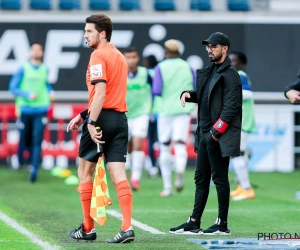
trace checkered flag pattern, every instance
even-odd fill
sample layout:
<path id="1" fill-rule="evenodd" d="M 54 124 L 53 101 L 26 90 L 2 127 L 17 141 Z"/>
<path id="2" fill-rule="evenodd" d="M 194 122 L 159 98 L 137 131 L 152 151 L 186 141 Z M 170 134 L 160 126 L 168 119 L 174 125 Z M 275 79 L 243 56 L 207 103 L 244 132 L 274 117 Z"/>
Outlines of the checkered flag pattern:
<path id="1" fill-rule="evenodd" d="M 104 165 L 102 156 L 100 156 L 97 163 L 96 168 L 93 184 L 92 198 L 91 203 L 90 212 L 90 216 L 101 226 L 105 225 L 106 219 L 106 212 L 105 207 L 108 206 L 112 205 L 112 201 L 110 197 L 107 181 L 105 166 Z"/>

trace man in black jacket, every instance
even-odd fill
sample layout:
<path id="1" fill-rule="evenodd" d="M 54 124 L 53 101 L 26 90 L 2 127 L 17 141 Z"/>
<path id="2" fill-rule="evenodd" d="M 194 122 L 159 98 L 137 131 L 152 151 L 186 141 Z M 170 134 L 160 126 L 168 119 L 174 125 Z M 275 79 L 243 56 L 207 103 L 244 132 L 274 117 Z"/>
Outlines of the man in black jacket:
<path id="1" fill-rule="evenodd" d="M 242 110 L 242 87 L 239 75 L 231 65 L 231 61 L 227 55 L 230 44 L 228 37 L 224 33 L 217 32 L 212 35 L 201 43 L 206 46 L 211 64 L 205 69 L 197 70 L 197 91 L 186 91 L 181 94 L 180 98 L 183 106 L 185 106 L 185 102 L 191 102 L 198 103 L 198 125 L 196 133 L 195 150 L 197 153 L 197 164 L 194 178 L 196 187 L 194 205 L 193 211 L 187 222 L 177 227 L 170 229 L 170 233 L 182 234 L 227 235 L 231 234 L 227 224 L 230 190 L 228 176 L 229 160 L 231 156 L 240 156 L 240 141 Z M 208 197 L 211 177 L 216 187 L 219 207 L 218 212 L 218 217 L 215 224 L 204 230 L 200 228 L 201 219 Z"/>

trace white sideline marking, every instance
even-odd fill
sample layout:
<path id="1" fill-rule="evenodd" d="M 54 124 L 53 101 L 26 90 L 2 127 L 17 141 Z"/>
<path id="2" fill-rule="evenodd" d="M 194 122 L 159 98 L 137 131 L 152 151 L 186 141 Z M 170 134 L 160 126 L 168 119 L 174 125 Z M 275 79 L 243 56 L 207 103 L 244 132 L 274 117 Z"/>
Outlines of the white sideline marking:
<path id="1" fill-rule="evenodd" d="M 132 225 L 133 225 L 145 231 L 147 231 L 153 234 L 165 234 L 165 233 L 158 230 L 145 224 L 138 221 L 134 219 L 132 219 Z M 122 214 L 118 212 L 115 210 L 106 210 L 106 213 L 121 220 L 122 220 Z"/>
<path id="2" fill-rule="evenodd" d="M 0 219 L 6 223 L 9 226 L 15 229 L 22 234 L 29 238 L 33 243 L 38 245 L 42 247 L 43 249 L 48 250 L 55 250 L 59 249 L 59 247 L 53 246 L 49 243 L 45 241 L 43 241 L 38 237 L 19 224 L 14 220 L 5 214 L 0 211 Z"/>

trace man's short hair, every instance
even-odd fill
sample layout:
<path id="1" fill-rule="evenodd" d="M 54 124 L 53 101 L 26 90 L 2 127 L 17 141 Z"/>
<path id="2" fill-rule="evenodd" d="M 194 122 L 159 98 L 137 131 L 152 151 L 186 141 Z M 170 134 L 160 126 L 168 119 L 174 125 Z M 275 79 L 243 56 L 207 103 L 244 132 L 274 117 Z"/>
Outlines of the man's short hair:
<path id="1" fill-rule="evenodd" d="M 138 53 L 138 52 L 137 48 L 133 47 L 133 46 L 126 48 L 124 52 L 124 54 L 127 53 L 135 52 Z"/>
<path id="2" fill-rule="evenodd" d="M 94 23 L 95 25 L 95 29 L 99 32 L 105 31 L 106 33 L 106 40 L 110 42 L 113 28 L 112 22 L 110 18 L 105 14 L 104 13 L 100 13 L 98 14 L 94 14 L 86 18 L 86 23 Z"/>
<path id="3" fill-rule="evenodd" d="M 243 65 L 247 65 L 248 62 L 247 57 L 243 52 L 237 51 L 233 51 L 229 53 L 234 55 L 237 56 L 237 57 L 241 64 L 242 63 Z"/>
<path id="4" fill-rule="evenodd" d="M 33 45 L 38 45 L 42 47 L 43 50 L 44 47 L 41 43 L 37 42 L 32 42 L 31 44 L 30 42 L 30 47 L 31 49 Z"/>

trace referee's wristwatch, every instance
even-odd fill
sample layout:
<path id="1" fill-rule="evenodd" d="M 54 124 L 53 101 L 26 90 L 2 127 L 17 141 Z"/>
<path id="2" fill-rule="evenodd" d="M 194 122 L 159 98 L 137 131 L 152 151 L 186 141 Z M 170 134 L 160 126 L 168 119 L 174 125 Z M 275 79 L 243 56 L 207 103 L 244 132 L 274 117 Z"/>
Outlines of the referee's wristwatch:
<path id="1" fill-rule="evenodd" d="M 87 123 L 92 125 L 95 126 L 96 124 L 97 123 L 89 118 L 87 121 Z"/>

